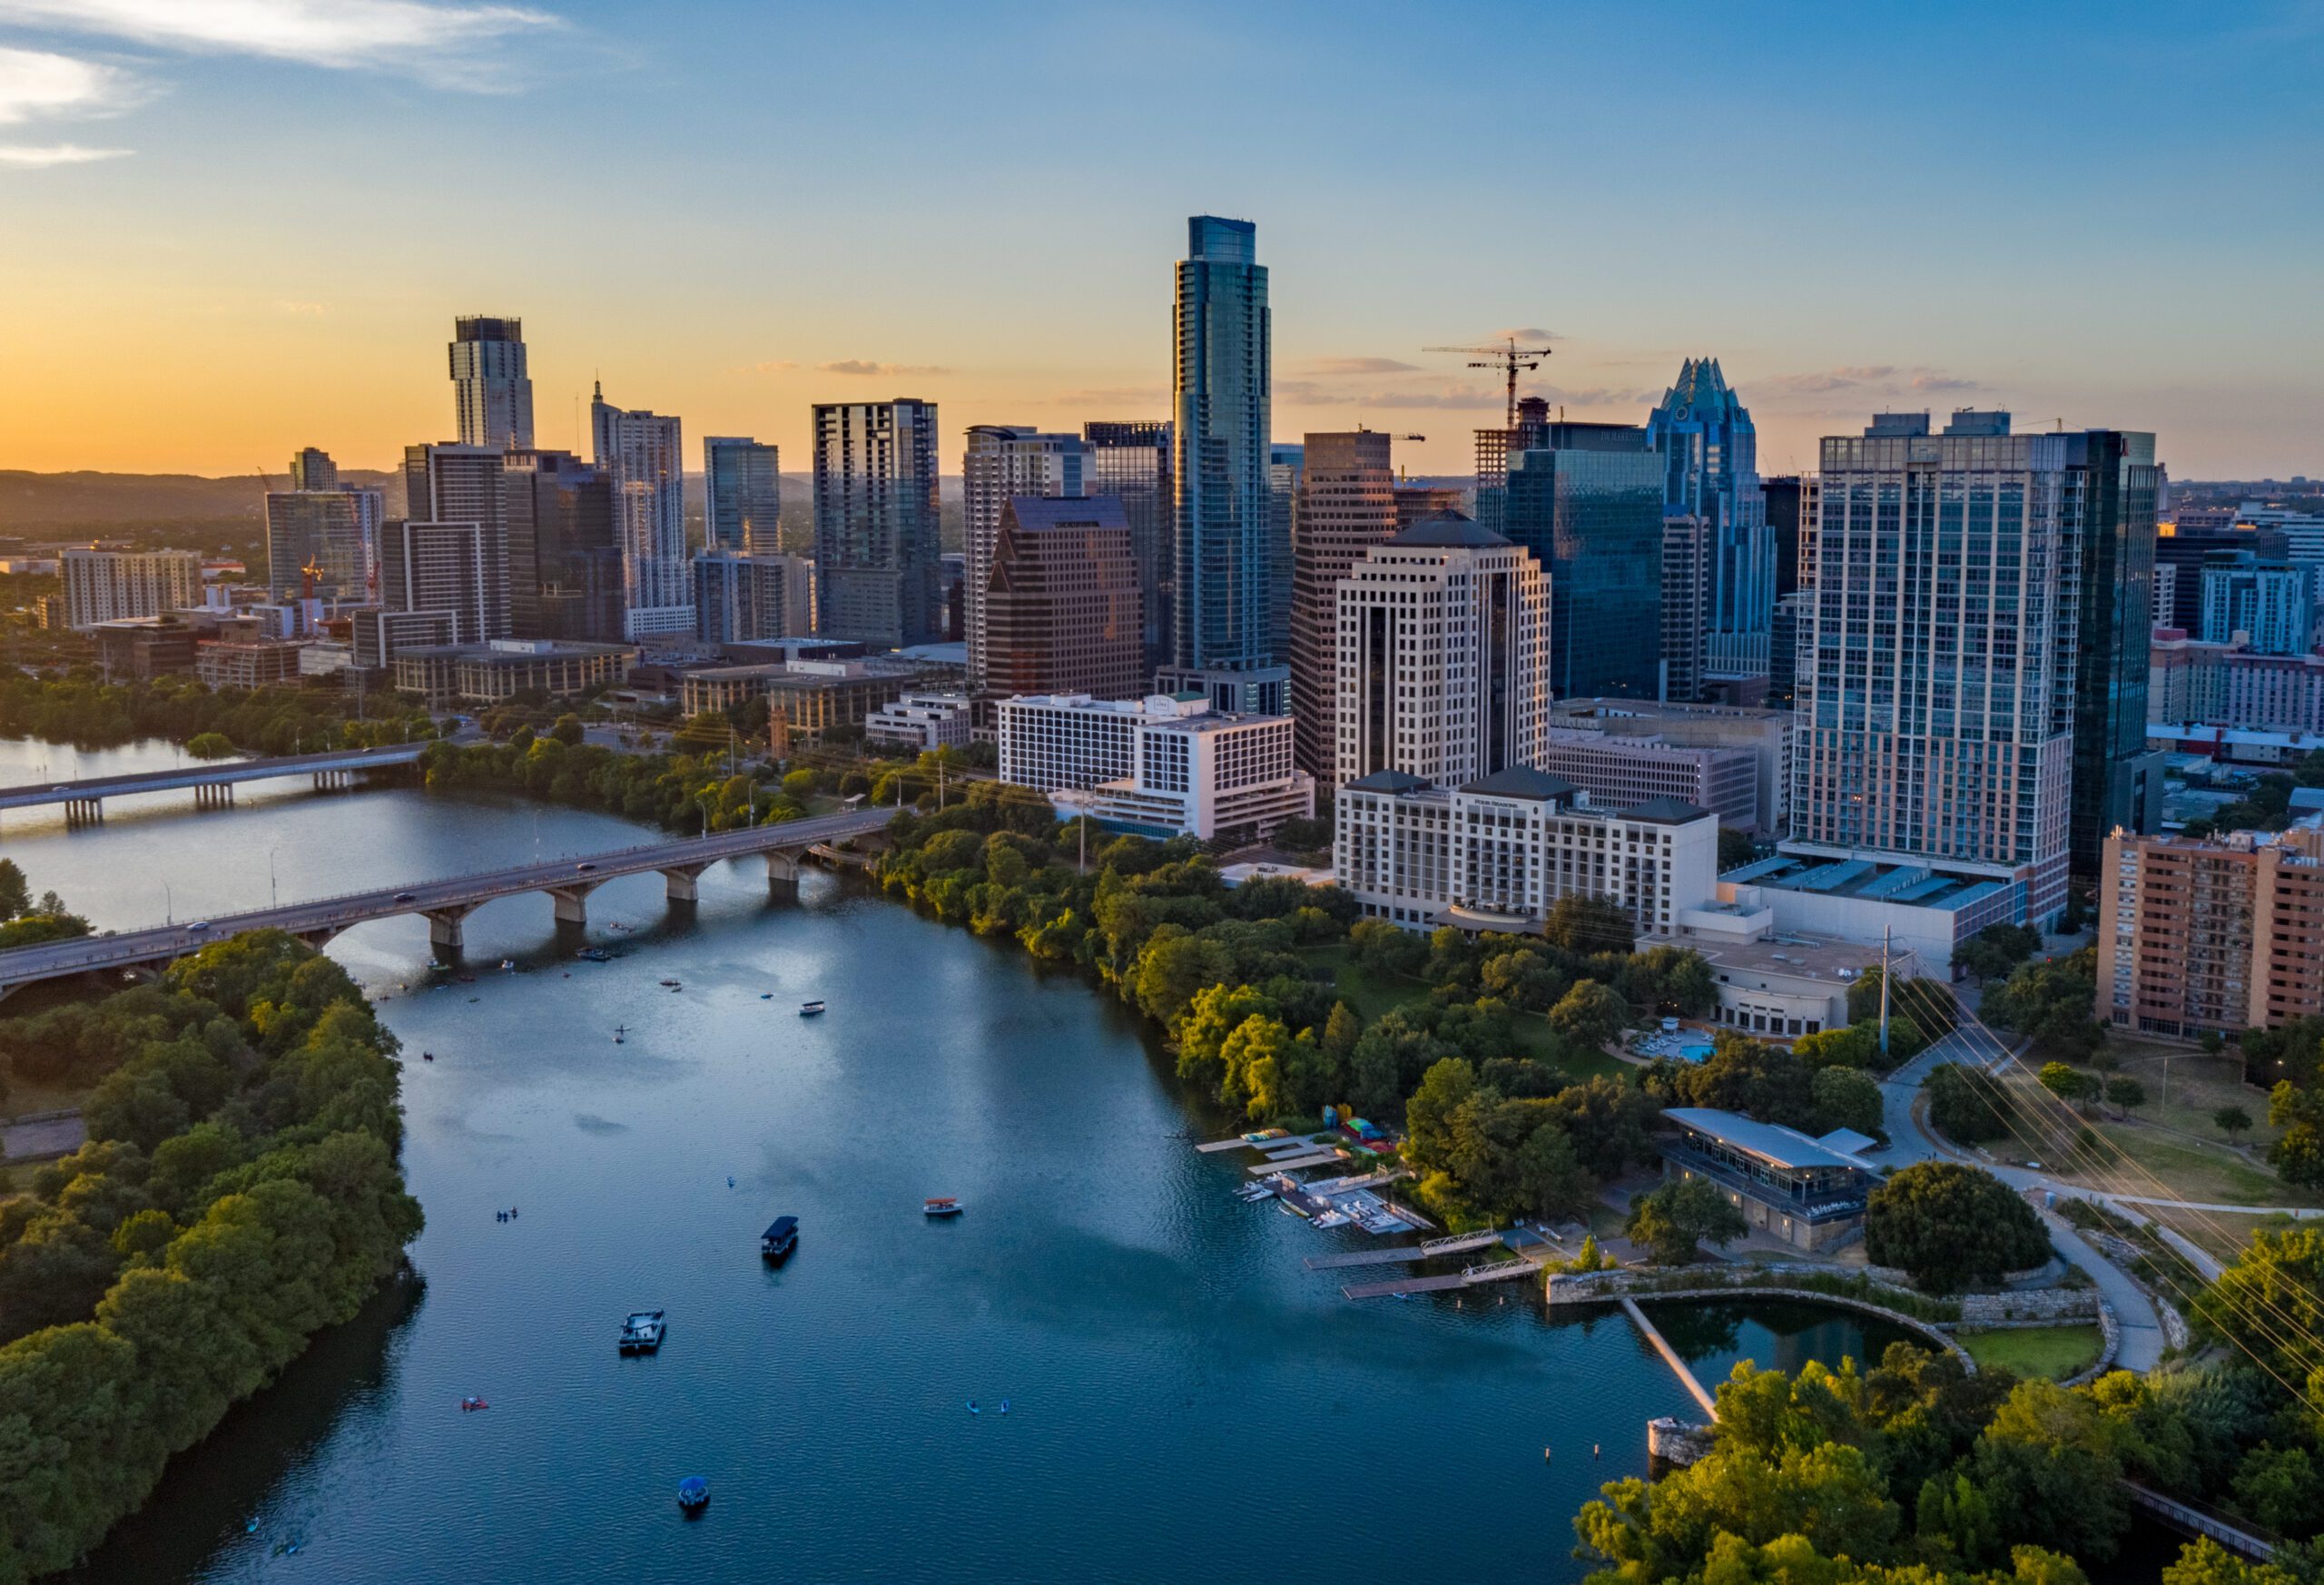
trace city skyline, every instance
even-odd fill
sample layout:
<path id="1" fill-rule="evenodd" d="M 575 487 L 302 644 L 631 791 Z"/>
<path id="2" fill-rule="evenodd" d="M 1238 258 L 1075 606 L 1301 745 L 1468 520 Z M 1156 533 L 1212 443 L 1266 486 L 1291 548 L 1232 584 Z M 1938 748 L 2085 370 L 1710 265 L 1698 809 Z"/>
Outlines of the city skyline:
<path id="1" fill-rule="evenodd" d="M 0 3 L 0 192 L 41 251 L 0 263 L 7 300 L 48 305 L 11 329 L 16 379 L 0 398 L 12 468 L 232 474 L 303 444 L 375 469 L 418 438 L 444 439 L 442 324 L 459 313 L 525 317 L 540 445 L 586 451 L 586 393 L 597 377 L 704 433 L 753 434 L 805 458 L 812 404 L 918 396 L 943 405 L 947 473 L 968 426 L 1167 418 L 1171 374 L 1162 298 L 1188 213 L 1229 214 L 1262 227 L 1275 315 L 1274 441 L 1364 424 L 1400 434 L 1399 463 L 1436 477 L 1465 473 L 1470 433 L 1500 405 L 1499 380 L 1422 347 L 1546 330 L 1558 350 L 1527 386 L 1577 418 L 1638 423 L 1688 357 L 1716 357 L 1758 423 L 1762 474 L 1813 470 L 1816 442 L 1876 409 L 1974 406 L 2164 432 L 2180 478 L 2324 473 L 2309 426 L 2324 382 L 2281 322 L 2319 225 L 2305 204 L 2320 113 L 2299 90 L 2324 44 L 2314 12 L 2270 7 L 2225 24 L 2157 6 L 2012 16 L 2008 53 L 1991 48 L 1999 14 L 1922 22 L 1817 11 L 1777 26 L 1712 14 L 1549 20 L 1494 6 L 1413 29 L 1312 28 L 1309 7 L 1258 18 L 1194 9 L 1176 25 L 1088 14 L 902 26 L 684 8 L 643 39 L 595 0 L 513 7 L 351 3 L 303 30 L 263 25 L 284 5 Z M 544 257 L 536 228 L 392 227 L 479 149 L 548 177 L 579 159 L 606 180 L 666 167 L 672 202 L 720 219 L 683 250 L 645 227 Z M 966 183 L 940 161 L 885 159 L 947 125 L 905 113 L 872 132 L 872 158 L 826 159 L 839 94 L 876 25 L 897 94 L 967 68 L 995 89 L 955 113 L 1000 165 Z M 1697 199 L 1696 219 L 1724 241 L 1715 279 L 1669 232 L 1644 174 L 1663 127 L 1710 103 L 1737 181 Z M 1087 194 L 1078 219 L 1033 250 L 977 209 L 990 182 L 1047 173 Z M 2004 231 L 1933 212 L 1882 175 L 1903 147 L 1921 175 L 1983 192 L 2016 220 Z M 1072 122 L 1099 148 L 1168 136 L 1181 155 L 1148 182 L 1112 183 L 1055 133 Z M 1562 65 L 1537 101 L 1490 92 L 1472 63 L 1552 47 Z M 1511 119 L 1527 140 L 1567 149 L 1555 190 L 1506 181 Z M 1458 232 L 1384 248 L 1379 223 L 1419 190 Z M 759 217 L 712 200 L 743 168 L 770 185 Z M 759 48 L 782 45 L 785 92 L 746 94 Z M 1837 189 L 1857 245 L 1804 223 Z M 1292 43 L 1332 68 L 1287 78 L 1262 68 Z M 2116 187 L 2055 181 L 2077 159 L 2123 173 Z M 1374 120 L 1384 94 L 1412 113 L 1395 137 Z M 2207 219 L 2175 222 L 2171 194 L 2201 192 Z M 464 63 L 486 45 L 508 69 L 482 83 Z M 2209 113 L 2230 83 L 2240 117 Z M 2069 51 L 2093 69 L 2048 70 Z"/>

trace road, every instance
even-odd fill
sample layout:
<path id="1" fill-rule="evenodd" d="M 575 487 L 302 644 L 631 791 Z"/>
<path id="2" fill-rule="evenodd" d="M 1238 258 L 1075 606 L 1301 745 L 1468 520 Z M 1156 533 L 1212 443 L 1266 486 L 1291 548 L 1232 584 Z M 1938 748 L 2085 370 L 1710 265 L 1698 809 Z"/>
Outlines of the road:
<path id="1" fill-rule="evenodd" d="M 2108 1196 L 2053 1185 L 2039 1172 L 1976 1157 L 1940 1142 L 1915 1117 L 1913 1105 L 1931 1069 L 1947 1061 L 1986 1067 L 1994 1055 L 1989 1044 L 1979 1044 L 1955 1030 L 1903 1066 L 1882 1083 L 1885 1129 L 1891 1143 L 1885 1151 L 1866 1153 L 1866 1158 L 1882 1166 L 1903 1166 L 1928 1159 L 1948 1159 L 1979 1167 L 2016 1189 L 2052 1191 L 2104 1201 Z M 2116 1314 L 2121 1334 L 2117 1363 L 2123 1368 L 2144 1373 L 2159 1363 L 2167 1340 L 2153 1303 L 2137 1284 L 2053 1212 L 2036 1209 L 2059 1255 L 2090 1276 Z"/>

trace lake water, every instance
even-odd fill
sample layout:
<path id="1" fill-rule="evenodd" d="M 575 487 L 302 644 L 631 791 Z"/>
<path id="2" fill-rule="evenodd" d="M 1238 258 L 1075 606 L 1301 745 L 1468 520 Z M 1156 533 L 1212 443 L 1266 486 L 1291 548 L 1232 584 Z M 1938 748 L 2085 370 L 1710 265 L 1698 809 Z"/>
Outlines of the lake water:
<path id="1" fill-rule="evenodd" d="M 1192 1151 L 1232 1125 L 1184 1096 L 1145 1026 L 1085 981 L 822 877 L 798 903 L 769 904 L 758 864 L 706 873 L 698 908 L 674 915 L 655 875 L 611 881 L 593 896 L 591 937 L 627 954 L 603 966 L 561 957 L 546 898 L 491 903 L 467 921 L 473 984 L 430 991 L 424 922 L 380 920 L 333 943 L 406 1045 L 407 1176 L 428 1215 L 415 1269 L 173 1466 L 154 1500 L 73 1578 L 88 1581 L 721 1581 L 1323 1580 L 1384 1569 L 1432 1578 L 1577 1579 L 1569 1516 L 1605 1480 L 1644 1470 L 1643 1423 L 1692 1403 L 1616 1311 L 1549 1320 L 1531 1284 L 1357 1304 L 1301 1256 L 1365 1241 L 1234 1200 L 1243 1154 Z M 6 815 L 0 849 L 105 929 L 190 916 L 637 842 L 634 824 L 570 811 L 398 789 L 321 795 L 285 782 L 244 789 L 235 810 L 194 813 L 187 793 L 108 803 L 104 826 L 67 832 L 61 816 Z M 1890 1341 L 1829 1310 L 1766 1306 L 1664 1312 L 1673 1334 L 1712 1379 L 1742 1356 L 1790 1367 Z M 0 783 L 171 763 L 166 744 L 78 756 L 50 745 L 0 743 Z M 620 1317 L 640 1306 L 669 1311 L 669 1340 L 658 1357 L 616 1357 Z M 801 1218 L 800 1250 L 778 1271 L 762 1265 L 756 1236 L 779 1213 Z M 675 1482 L 701 1473 L 714 1495 L 699 1521 L 676 1512 Z M 965 1216 L 931 1224 L 919 1208 L 928 1195 L 961 1196 Z"/>

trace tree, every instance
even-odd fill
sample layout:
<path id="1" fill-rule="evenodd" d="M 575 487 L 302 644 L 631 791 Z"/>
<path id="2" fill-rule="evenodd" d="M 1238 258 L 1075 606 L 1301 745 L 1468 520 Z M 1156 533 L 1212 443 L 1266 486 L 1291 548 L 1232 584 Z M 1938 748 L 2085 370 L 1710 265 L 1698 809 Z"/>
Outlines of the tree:
<path id="1" fill-rule="evenodd" d="M 1595 1180 L 1578 1157 L 1563 1128 L 1555 1122 L 1544 1120 L 1535 1127 L 1517 1149 L 1514 1166 L 1517 1208 L 1541 1220 L 1553 1220 L 1583 1215 L 1594 1197 Z M 1524 1104 L 1512 1102 L 1504 1104 L 1514 1107 Z"/>
<path id="2" fill-rule="evenodd" d="M 1395 976 L 1416 975 L 1428 957 L 1428 942 L 1384 919 L 1359 920 L 1351 929 L 1349 938 L 1351 950 L 1358 964 L 1375 972 Z"/>
<path id="3" fill-rule="evenodd" d="M 1970 1476 L 1981 1490 L 2001 1536 L 2012 1541 L 2041 1541 L 2079 1558 L 2103 1560 L 2112 1557 L 2129 1521 L 2129 1501 L 2121 1483 L 2122 1465 L 2114 1448 L 2118 1435 L 2091 1399 L 2043 1380 L 2017 1383 L 1985 1427 L 1970 1464 Z"/>
<path id="4" fill-rule="evenodd" d="M 1814 1074 L 1811 1086 L 1816 1113 L 1815 1122 L 1819 1134 L 1845 1127 L 1867 1136 L 1879 1132 L 1884 1116 L 1884 1101 L 1879 1084 L 1868 1075 L 1850 1067 L 1827 1068 Z"/>
<path id="5" fill-rule="evenodd" d="M 2116 1075 L 2104 1080 L 2103 1094 L 2105 1100 L 2126 1113 L 2145 1104 L 2148 1097 L 2142 1084 L 2134 1078 Z"/>
<path id="6" fill-rule="evenodd" d="M 2031 927 L 1998 922 L 1984 928 L 1958 948 L 1955 954 L 1955 966 L 1983 980 L 2005 979 L 2043 946 L 2041 933 Z"/>
<path id="7" fill-rule="evenodd" d="M 2215 1109 L 2211 1118 L 2230 1143 L 2237 1134 L 2249 1131 L 2253 1127 L 2253 1120 L 2248 1110 L 2238 1105 L 2230 1105 Z"/>
<path id="8" fill-rule="evenodd" d="M 2278 1231 L 2260 1226 L 2235 1262 L 2194 1296 L 2194 1314 L 2210 1330 L 2231 1341 L 2264 1363 L 2276 1377 L 2305 1392 L 2309 1415 L 2324 1413 L 2324 1224 L 2305 1221 Z"/>
<path id="9" fill-rule="evenodd" d="M 1478 1091 L 1474 1066 L 1463 1059 L 1449 1057 L 1432 1065 L 1406 1103 L 1406 1140 L 1403 1156 L 1416 1169 L 1424 1170 L 1448 1166 L 1452 1143 L 1451 1126 L 1452 1112 Z"/>
<path id="10" fill-rule="evenodd" d="M 1550 1022 L 1561 1035 L 1590 1050 L 1596 1051 L 1618 1036 L 1630 1021 L 1630 1009 L 1611 989 L 1593 980 L 1584 979 L 1577 981 L 1549 1012 Z"/>
<path id="11" fill-rule="evenodd" d="M 1995 1079 L 1979 1068 L 1943 1062 L 1932 1069 L 1922 1086 L 1930 1101 L 1930 1120 L 1940 1134 L 1966 1145 L 2007 1136 L 2010 1099 Z"/>
<path id="12" fill-rule="evenodd" d="M 1996 1283 L 2004 1273 L 2037 1265 L 2049 1257 L 2049 1242 L 2032 1209 L 2008 1186 L 1984 1170 L 1949 1161 L 1924 1161 L 1905 1167 L 1874 1187 L 1868 1200 L 1866 1225 L 1866 1253 L 1875 1264 L 1901 1267 L 1922 1287 L 1935 1293 L 1952 1293 L 1970 1285 Z"/>
<path id="13" fill-rule="evenodd" d="M 196 759 L 207 761 L 232 757 L 238 751 L 233 741 L 222 733 L 215 732 L 205 732 L 192 737 L 185 745 L 187 753 Z"/>
<path id="14" fill-rule="evenodd" d="M 2296 1088 L 2289 1079 L 2277 1084 L 2270 1098 L 2269 1121 L 2282 1131 L 2269 1150 L 2269 1159 L 2287 1182 L 2302 1186 L 2324 1186 L 2324 1092 Z"/>
<path id="15" fill-rule="evenodd" d="M 586 733 L 583 724 L 576 714 L 566 713 L 556 717 L 550 729 L 549 735 L 553 740 L 570 747 L 581 744 L 585 741 Z"/>
<path id="16" fill-rule="evenodd" d="M 1738 829 L 1722 826 L 1718 831 L 1717 863 L 1721 873 L 1752 863 L 1757 852 L 1757 843 L 1749 832 Z"/>
<path id="17" fill-rule="evenodd" d="M 2043 1087 L 2067 1102 L 2079 1102 L 2094 1098 L 2100 1093 L 2101 1084 L 2095 1077 L 2083 1073 L 2063 1062 L 2052 1061 L 2043 1065 L 2036 1077 Z"/>
<path id="18" fill-rule="evenodd" d="M 1692 1259 L 1702 1241 L 1722 1245 L 1749 1231 L 1742 1213 L 1706 1178 L 1692 1177 L 1670 1180 L 1634 1200 L 1625 1224 L 1625 1234 L 1634 1244 L 1649 1250 L 1656 1264 L 1681 1265 Z"/>
<path id="19" fill-rule="evenodd" d="M 2096 993 L 2094 949 L 2084 949 L 2061 960 L 2024 964 L 2002 984 L 1987 988 L 1981 1008 L 1986 1022 L 2030 1036 L 2037 1054 L 2052 1058 L 2085 1061 L 2105 1046 L 2105 1029 L 2092 1017 Z"/>
<path id="20" fill-rule="evenodd" d="M 1609 900 L 1571 891 L 1554 901 L 1543 922 L 1543 936 L 1550 943 L 1565 950 L 1584 955 L 1604 952 L 1630 953 L 1636 940 L 1636 925 L 1629 913 Z"/>
<path id="21" fill-rule="evenodd" d="M 32 902 L 27 879 L 19 865 L 13 859 L 0 858 L 0 921 L 13 919 L 27 911 Z"/>

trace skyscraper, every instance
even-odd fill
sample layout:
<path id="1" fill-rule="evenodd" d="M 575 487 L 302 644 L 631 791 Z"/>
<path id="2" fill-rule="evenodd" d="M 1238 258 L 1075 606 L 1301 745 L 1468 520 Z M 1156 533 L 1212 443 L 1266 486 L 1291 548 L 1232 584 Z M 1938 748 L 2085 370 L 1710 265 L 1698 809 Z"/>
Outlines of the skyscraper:
<path id="1" fill-rule="evenodd" d="M 1699 518 L 1707 535 L 1704 668 L 1707 674 L 1731 677 L 1765 676 L 1768 669 L 1768 625 L 1777 594 L 1776 555 L 1756 467 L 1756 432 L 1749 416 L 1714 359 L 1686 359 L 1677 380 L 1648 418 L 1649 444 L 1663 458 L 1666 514 Z"/>
<path id="2" fill-rule="evenodd" d="M 705 548 L 756 554 L 778 553 L 781 487 L 779 448 L 746 437 L 709 437 L 704 439 Z"/>
<path id="3" fill-rule="evenodd" d="M 1337 785 L 1382 771 L 1400 772 L 1443 786 L 1462 786 L 1500 770 L 1536 763 L 1545 749 L 1549 696 L 1544 662 L 1550 601 L 1543 573 L 1531 554 L 1464 517 L 1448 517 L 1425 521 L 1364 552 L 1336 586 L 1338 691 L 1336 702 Z"/>
<path id="4" fill-rule="evenodd" d="M 783 554 L 747 554 L 714 549 L 694 557 L 692 567 L 697 638 L 714 645 L 808 635 L 814 632 L 813 566 L 804 558 Z"/>
<path id="5" fill-rule="evenodd" d="M 1128 523 L 1138 571 L 1143 631 L 1140 672 L 1147 679 L 1169 656 L 1173 623 L 1171 594 L 1174 574 L 1170 550 L 1173 519 L 1173 425 L 1165 419 L 1142 421 L 1090 421 L 1083 427 L 1094 471 L 1091 493 L 1118 497 Z"/>
<path id="6" fill-rule="evenodd" d="M 1294 542 L 1293 603 L 1289 655 L 1296 758 L 1300 767 L 1328 784 L 1336 769 L 1338 586 L 1367 551 L 1393 538 L 1399 529 L 1389 435 L 1380 431 L 1307 434 Z"/>
<path id="7" fill-rule="evenodd" d="M 568 451 L 522 449 L 506 453 L 505 490 L 508 540 L 511 624 L 516 637 L 616 644 L 625 638 L 623 568 L 615 529 L 612 482 L 606 474 Z"/>
<path id="8" fill-rule="evenodd" d="M 505 527 L 473 521 L 437 522 L 407 520 L 389 523 L 381 535 L 381 595 L 386 611 L 448 617 L 452 644 L 469 644 L 512 636 L 507 546 Z"/>
<path id="9" fill-rule="evenodd" d="M 817 404 L 813 409 L 815 542 L 819 615 L 824 635 L 891 648 L 937 641 L 942 629 L 936 405 L 910 398 L 881 403 Z"/>
<path id="10" fill-rule="evenodd" d="M 1714 535 L 1711 523 L 1694 514 L 1665 515 L 1662 526 L 1662 567 L 1659 700 L 1695 704 L 1703 698 Z"/>
<path id="11" fill-rule="evenodd" d="M 1512 457 L 1506 485 L 1504 533 L 1541 561 L 1551 588 L 1551 685 L 1554 695 L 1657 699 L 1661 694 L 1663 473 L 1661 458 L 1648 449 L 1646 430 L 1631 426 L 1560 421 L 1524 434 L 1528 448 Z"/>
<path id="12" fill-rule="evenodd" d="M 1094 474 L 1088 443 L 1071 433 L 1043 433 L 1029 426 L 979 425 L 968 428 L 963 468 L 963 541 L 966 556 L 963 612 L 970 686 L 980 691 L 986 684 L 989 642 L 985 608 L 1001 523 L 1009 502 L 1019 497 L 1078 498 L 1088 495 Z"/>
<path id="13" fill-rule="evenodd" d="M 1476 521 L 1493 532 L 1505 532 L 1509 474 L 1522 452 L 1546 445 L 1551 420 L 1547 400 L 1534 396 L 1520 399 L 1514 427 L 1476 429 Z"/>
<path id="14" fill-rule="evenodd" d="M 1290 651 L 1294 566 L 1294 542 L 1305 463 L 1303 446 L 1272 442 L 1269 448 L 1268 603 L 1268 650 L 1275 663 L 1287 663 Z"/>
<path id="15" fill-rule="evenodd" d="M 633 639 L 693 635 L 694 625 L 684 514 L 682 428 L 679 419 L 645 410 L 625 410 L 604 402 L 601 383 L 594 389 L 591 411 L 595 464 L 611 480 L 616 537 L 622 553 L 625 586 L 625 637 Z"/>
<path id="16" fill-rule="evenodd" d="M 367 600 L 375 577 L 378 535 L 382 518 L 382 492 L 376 488 L 340 488 L 338 469 L 327 453 L 308 447 L 291 458 L 291 491 L 269 491 L 265 500 L 270 598 L 280 604 L 303 596 L 308 567 L 314 568 L 314 593 L 327 599 Z"/>
<path id="17" fill-rule="evenodd" d="M 1177 626 L 1172 660 L 1183 673 L 1251 673 L 1275 667 L 1269 639 L 1273 558 L 1269 465 L 1271 372 L 1267 269 L 1256 262 L 1256 226 L 1246 222 L 1197 215 L 1189 220 L 1189 256 L 1177 265 L 1174 358 Z"/>
<path id="18" fill-rule="evenodd" d="M 1103 497 L 1087 499 L 1020 496 L 1006 503 L 991 550 L 983 614 L 986 634 L 984 687 L 998 696 L 1086 694 L 1101 700 L 1129 700 L 1142 695 L 1137 575 L 1127 518 L 1118 499 Z"/>
<path id="19" fill-rule="evenodd" d="M 2108 835 L 2118 829 L 2142 835 L 2161 831 L 2167 755 L 2148 746 L 2150 660 L 2162 473 L 2152 433 L 2093 429 L 2066 435 L 2062 510 L 2079 543 L 2074 717 L 2069 847 L 2072 871 L 2084 877 L 2097 874 Z"/>
<path id="20" fill-rule="evenodd" d="M 532 448 L 534 441 L 533 402 L 520 318 L 463 316 L 456 319 L 455 337 L 448 348 L 450 376 L 455 385 L 457 428 L 460 443 L 500 449 Z"/>
<path id="21" fill-rule="evenodd" d="M 1937 437 L 1923 414 L 1881 414 L 1863 436 L 1823 439 L 1817 527 L 1801 556 L 1813 591 L 1798 658 L 1792 838 L 1785 852 L 1855 861 L 1893 859 L 1989 880 L 2011 893 L 2011 918 L 2045 923 L 2065 902 L 2082 552 L 2080 515 L 2066 508 L 2069 436 L 2008 434 L 2008 415 L 1962 413 Z"/>

